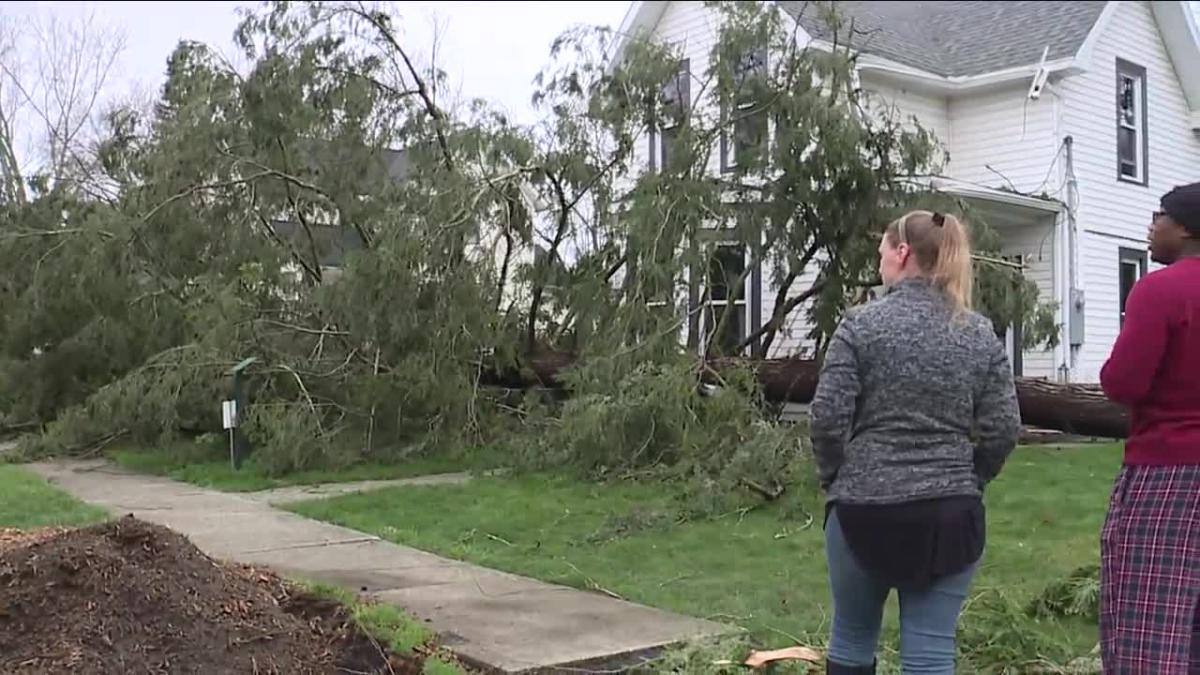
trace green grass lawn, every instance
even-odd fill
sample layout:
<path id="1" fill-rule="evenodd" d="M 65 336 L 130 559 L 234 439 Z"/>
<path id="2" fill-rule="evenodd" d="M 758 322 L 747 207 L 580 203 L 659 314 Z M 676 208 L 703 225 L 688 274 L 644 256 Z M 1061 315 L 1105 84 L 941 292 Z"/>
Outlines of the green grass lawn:
<path id="1" fill-rule="evenodd" d="M 53 526 L 72 527 L 90 524 L 105 520 L 108 516 L 103 510 L 90 506 L 51 486 L 40 477 L 21 467 L 13 465 L 0 465 L 0 527 L 23 529 Z"/>
<path id="2" fill-rule="evenodd" d="M 612 593 L 637 602 L 744 626 L 763 644 L 823 643 L 830 618 L 820 514 L 813 521 L 767 509 L 675 526 L 654 516 L 674 512 L 671 496 L 660 485 L 629 483 L 598 486 L 556 476 L 520 476 L 509 478 L 482 478 L 462 486 L 396 489 L 293 505 L 295 511 L 439 554 L 553 582 Z M 1000 590 L 1004 597 L 1022 606 L 1053 582 L 1098 559 L 1098 537 L 1111 481 L 1119 465 L 1120 447 L 1095 445 L 1061 449 L 1046 447 L 1018 449 L 987 495 L 989 543 L 974 590 L 978 597 Z M 1043 626 L 1076 653 L 1086 653 L 1096 642 L 1096 628 L 1079 619 Z M 895 640 L 895 598 L 889 611 L 888 640 Z"/>
<path id="3" fill-rule="evenodd" d="M 349 608 L 354 619 L 361 629 L 379 641 L 383 647 L 396 654 L 408 655 L 423 651 L 426 657 L 422 667 L 425 675 L 461 675 L 465 671 L 450 659 L 428 653 L 436 637 L 433 632 L 395 606 L 386 604 L 362 601 L 354 594 L 343 589 L 328 585 L 305 580 L 299 582 L 302 587 L 316 595 L 330 598 Z"/>
<path id="4" fill-rule="evenodd" d="M 298 472 L 274 478 L 253 462 L 253 456 L 237 470 L 233 470 L 227 455 L 204 448 L 170 448 L 121 448 L 110 451 L 108 456 L 120 466 L 133 471 L 167 477 L 199 486 L 230 492 L 251 492 L 287 486 L 406 478 L 453 472 L 496 468 L 500 464 L 494 454 L 482 451 L 467 455 L 409 459 L 402 462 L 362 462 L 340 468 Z"/>

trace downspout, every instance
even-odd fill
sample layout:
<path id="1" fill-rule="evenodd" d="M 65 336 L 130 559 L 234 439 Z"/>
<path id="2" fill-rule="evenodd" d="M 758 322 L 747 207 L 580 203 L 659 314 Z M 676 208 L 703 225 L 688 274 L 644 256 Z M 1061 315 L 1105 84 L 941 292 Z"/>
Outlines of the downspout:
<path id="1" fill-rule="evenodd" d="M 1079 283 L 1079 255 L 1078 228 L 1076 208 L 1078 203 L 1078 186 L 1073 163 L 1073 137 L 1068 135 L 1064 138 L 1067 199 L 1066 209 L 1067 219 L 1067 236 L 1068 296 L 1067 347 L 1068 355 L 1065 374 L 1067 383 L 1072 381 L 1074 372 L 1077 366 L 1078 356 L 1084 341 L 1085 323 L 1085 298 Z"/>
<path id="2" fill-rule="evenodd" d="M 1054 299 L 1057 303 L 1057 308 L 1060 333 L 1060 339 L 1054 350 L 1054 361 L 1059 383 L 1069 382 L 1069 347 L 1065 336 L 1069 333 L 1070 314 L 1067 300 L 1070 294 L 1068 254 L 1068 225 L 1065 207 L 1056 215 L 1054 235 Z"/>

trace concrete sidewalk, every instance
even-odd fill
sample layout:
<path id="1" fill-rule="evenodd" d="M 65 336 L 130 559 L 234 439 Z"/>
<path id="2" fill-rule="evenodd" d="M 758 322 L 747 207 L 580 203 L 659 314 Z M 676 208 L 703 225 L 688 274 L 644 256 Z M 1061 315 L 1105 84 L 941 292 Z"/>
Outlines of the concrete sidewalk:
<path id="1" fill-rule="evenodd" d="M 578 668 L 604 668 L 627 662 L 674 642 L 735 632 L 734 628 L 443 558 L 353 530 L 315 521 L 272 508 L 265 500 L 199 488 L 166 479 L 129 473 L 102 461 L 34 464 L 29 467 L 62 489 L 117 516 L 127 514 L 175 529 L 212 557 L 270 567 L 284 574 L 335 584 L 399 606 L 428 623 L 445 646 L 468 663 L 499 672 L 575 672 Z"/>

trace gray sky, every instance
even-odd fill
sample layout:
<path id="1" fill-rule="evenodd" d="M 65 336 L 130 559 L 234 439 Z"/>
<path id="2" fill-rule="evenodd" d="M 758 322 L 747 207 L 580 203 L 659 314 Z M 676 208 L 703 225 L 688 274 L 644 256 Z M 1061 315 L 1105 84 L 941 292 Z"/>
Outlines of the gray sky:
<path id="1" fill-rule="evenodd" d="M 465 97 L 484 97 L 505 108 L 517 121 L 532 122 L 533 112 L 528 101 L 532 91 L 532 79 L 548 60 L 551 41 L 566 29 L 579 24 L 619 25 L 629 3 L 619 0 L 583 2 L 544 2 L 535 7 L 533 2 L 395 2 L 406 47 L 429 58 L 435 21 L 439 27 L 438 64 L 448 74 L 451 90 L 460 90 Z M 259 6 L 255 2 L 20 2 L 0 1 L 0 19 L 7 20 L 34 14 L 72 20 L 93 11 L 99 20 L 125 31 L 128 44 L 118 64 L 120 75 L 113 94 L 122 93 L 137 82 L 155 92 L 162 82 L 166 59 L 180 39 L 200 40 L 233 56 L 232 34 L 238 22 L 234 8 Z"/>
<path id="2" fill-rule="evenodd" d="M 549 58 L 550 43 L 560 33 L 576 24 L 605 24 L 617 28 L 629 4 L 623 0 L 544 2 L 535 7 L 533 2 L 395 2 L 407 47 L 429 58 L 435 22 L 442 28 L 437 62 L 449 74 L 451 93 L 457 91 L 467 97 L 483 97 L 504 108 L 516 122 L 534 122 L 529 99 L 532 79 Z M 110 95 L 123 96 L 138 84 L 145 93 L 155 93 L 162 82 L 166 58 L 180 39 L 199 40 L 233 55 L 231 35 L 238 21 L 234 8 L 259 4 L 243 2 L 4 2 L 0 2 L 0 20 L 8 21 L 33 13 L 72 20 L 93 10 L 102 21 L 124 30 L 129 42 L 118 63 L 119 73 Z M 1200 2 L 1192 2 L 1199 18 Z"/>

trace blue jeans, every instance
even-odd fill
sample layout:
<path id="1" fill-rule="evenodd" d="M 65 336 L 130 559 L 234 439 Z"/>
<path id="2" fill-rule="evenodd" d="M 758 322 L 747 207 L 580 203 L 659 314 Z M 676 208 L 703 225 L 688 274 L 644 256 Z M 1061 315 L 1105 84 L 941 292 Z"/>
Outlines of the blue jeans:
<path id="1" fill-rule="evenodd" d="M 857 668 L 870 668 L 875 661 L 885 603 L 892 589 L 877 582 L 857 562 L 843 536 L 834 507 L 826 523 L 826 550 L 834 609 L 832 635 L 827 658 L 832 664 L 850 667 L 847 672 Z M 906 675 L 927 674 L 954 675 L 956 651 L 956 630 L 959 616 L 978 563 L 964 571 L 942 579 L 922 591 L 899 591 L 902 672 Z"/>

